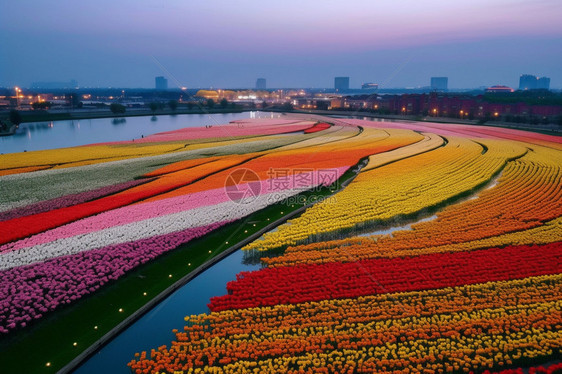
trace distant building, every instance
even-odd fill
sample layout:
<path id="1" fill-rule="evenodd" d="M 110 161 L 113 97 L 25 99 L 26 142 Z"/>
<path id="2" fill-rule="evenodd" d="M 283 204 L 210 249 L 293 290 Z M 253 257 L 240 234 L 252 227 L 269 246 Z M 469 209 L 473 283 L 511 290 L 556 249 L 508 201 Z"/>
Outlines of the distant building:
<path id="1" fill-rule="evenodd" d="M 536 89 L 537 87 L 537 77 L 533 75 L 528 74 L 524 74 L 520 76 L 519 86 L 519 90 L 529 90 Z"/>
<path id="2" fill-rule="evenodd" d="M 374 83 L 365 83 L 360 87 L 364 90 L 377 90 L 378 88 L 378 84 Z"/>
<path id="3" fill-rule="evenodd" d="M 265 90 L 266 88 L 266 79 L 264 78 L 258 78 L 256 82 L 256 89 L 259 90 Z"/>
<path id="4" fill-rule="evenodd" d="M 524 74 L 520 76 L 519 90 L 525 90 L 544 89 L 548 90 L 550 87 L 550 78 L 544 77 L 538 78 L 537 76 L 529 74 Z"/>
<path id="5" fill-rule="evenodd" d="M 542 77 L 537 80 L 537 89 L 542 89 L 549 90 L 550 88 L 550 78 L 546 77 Z"/>
<path id="6" fill-rule="evenodd" d="M 514 92 L 514 89 L 510 87 L 502 85 L 493 85 L 495 86 L 488 87 L 485 91 L 485 92 L 490 93 L 505 93 Z"/>
<path id="7" fill-rule="evenodd" d="M 328 110 L 331 106 L 331 100 L 324 98 L 312 98 L 297 98 L 293 99 L 291 103 L 298 109 L 309 109 Z"/>
<path id="8" fill-rule="evenodd" d="M 159 77 L 155 77 L 155 89 L 158 90 L 167 90 L 168 88 L 168 81 L 165 77 L 161 76 L 157 76 Z"/>
<path id="9" fill-rule="evenodd" d="M 351 109 L 355 110 L 372 109 L 387 114 L 419 115 L 437 117 L 451 117 L 465 119 L 471 119 L 498 118 L 506 116 L 517 117 L 523 121 L 527 121 L 530 116 L 541 120 L 547 117 L 554 122 L 562 114 L 562 105 L 550 105 L 547 98 L 540 99 L 538 104 L 530 104 L 523 102 L 496 102 L 485 95 L 455 94 L 441 94 L 436 92 L 428 94 L 374 95 L 365 94 L 353 96 L 343 96 L 331 98 L 330 109 L 334 110 Z M 512 92 L 511 88 L 499 85 L 500 91 Z"/>
<path id="10" fill-rule="evenodd" d="M 334 87 L 336 91 L 345 91 L 349 90 L 349 77 L 335 77 L 334 82 Z"/>
<path id="11" fill-rule="evenodd" d="M 432 91 L 439 91 L 443 92 L 448 90 L 448 77 L 431 77 L 431 81 L 430 86 Z"/>

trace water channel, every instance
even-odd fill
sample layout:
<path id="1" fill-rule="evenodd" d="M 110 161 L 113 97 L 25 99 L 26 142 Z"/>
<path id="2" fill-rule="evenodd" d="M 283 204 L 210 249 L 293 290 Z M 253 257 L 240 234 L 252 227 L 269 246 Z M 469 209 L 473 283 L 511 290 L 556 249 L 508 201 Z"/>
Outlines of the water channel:
<path id="1" fill-rule="evenodd" d="M 126 117 L 118 118 L 106 118 L 22 123 L 14 135 L 0 137 L 0 154 L 70 147 L 102 142 L 132 140 L 155 133 L 174 130 L 187 127 L 202 127 L 208 125 L 220 125 L 235 120 L 250 118 L 278 118 L 282 114 L 276 113 L 254 111 L 256 112 L 203 114 L 192 114 Z"/>

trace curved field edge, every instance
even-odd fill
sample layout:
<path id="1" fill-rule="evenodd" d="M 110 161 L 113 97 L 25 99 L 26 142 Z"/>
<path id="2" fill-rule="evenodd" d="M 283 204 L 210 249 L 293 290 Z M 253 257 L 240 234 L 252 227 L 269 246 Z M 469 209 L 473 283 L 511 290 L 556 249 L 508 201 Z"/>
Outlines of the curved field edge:
<path id="1" fill-rule="evenodd" d="M 52 169 L 22 174 L 17 174 L 0 177 L 0 183 L 4 184 L 9 183 L 11 187 L 5 188 L 0 198 L 0 211 L 7 211 L 45 200 L 53 199 L 68 195 L 87 191 L 129 181 L 168 164 L 184 160 L 238 154 L 248 152 L 262 152 L 297 143 L 320 136 L 321 132 L 311 134 L 290 136 L 286 138 L 280 138 L 274 136 L 240 144 L 216 146 L 163 155 L 130 159 L 63 169 Z M 52 188 L 45 188 L 45 178 L 48 178 L 48 183 Z"/>
<path id="2" fill-rule="evenodd" d="M 255 262 L 264 257 L 274 257 L 281 253 L 289 246 L 296 246 L 327 241 L 342 239 L 368 233 L 374 230 L 384 230 L 396 226 L 412 224 L 420 220 L 431 216 L 448 207 L 459 203 L 473 196 L 477 195 L 483 190 L 487 188 L 495 179 L 499 177 L 507 165 L 525 156 L 529 151 L 527 148 L 523 153 L 515 156 L 506 158 L 504 162 L 492 173 L 484 180 L 470 188 L 459 192 L 434 204 L 427 205 L 415 211 L 408 213 L 395 215 L 387 219 L 381 219 L 364 221 L 351 227 L 344 228 L 312 234 L 306 238 L 299 240 L 294 243 L 281 245 L 263 251 L 255 248 L 243 248 L 247 253 L 246 258 L 251 262 Z M 434 148 L 410 155 L 398 158 L 374 167 L 369 167 L 370 161 L 361 171 L 371 171 L 380 167 L 418 155 L 430 152 L 447 144 L 448 142 L 446 138 L 440 137 L 444 140 L 441 144 Z M 480 143 L 474 142 L 483 148 L 483 154 L 486 150 L 486 147 Z M 375 156 L 370 156 L 371 160 Z M 256 244 L 260 243 L 259 239 Z"/>
<path id="3" fill-rule="evenodd" d="M 61 369 L 88 349 L 94 347 L 71 366 L 75 367 L 101 347 L 100 343 L 109 341 L 107 333 L 111 339 L 148 310 L 144 310 L 124 325 L 120 324 L 161 294 L 167 295 L 177 288 L 176 282 L 200 268 L 206 268 L 208 263 L 219 257 L 232 252 L 247 242 L 249 235 L 253 239 L 260 237 L 264 228 L 279 225 L 311 205 L 306 203 L 308 194 L 329 196 L 338 191 L 325 186 L 321 191 L 304 192 L 291 207 L 282 202 L 269 206 L 242 219 L 226 225 L 202 237 L 191 241 L 129 272 L 122 277 L 72 304 L 56 310 L 35 323 L 13 334 L 0 338 L 0 360 L 7 371 L 32 373 L 53 372 Z M 338 181 L 338 186 L 344 186 L 355 177 L 354 168 L 349 169 Z M 238 243 L 232 246 L 226 245 L 225 238 L 231 243 Z M 94 320 L 90 316 L 101 316 Z M 208 248 L 215 248 L 210 254 Z M 78 346 L 72 345 L 79 340 Z M 142 296 L 145 291 L 148 296 Z"/>

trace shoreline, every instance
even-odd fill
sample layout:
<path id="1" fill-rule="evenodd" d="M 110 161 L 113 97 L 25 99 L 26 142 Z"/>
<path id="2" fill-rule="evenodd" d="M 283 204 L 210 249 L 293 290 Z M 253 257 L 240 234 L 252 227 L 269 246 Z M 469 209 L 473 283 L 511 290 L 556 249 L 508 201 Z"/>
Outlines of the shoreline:
<path id="1" fill-rule="evenodd" d="M 482 122 L 478 120 L 470 120 L 455 118 L 406 115 L 386 115 L 369 112 L 354 111 L 314 110 L 288 110 L 277 108 L 217 108 L 209 109 L 205 108 L 183 109 L 172 110 L 168 109 L 159 110 L 154 112 L 145 108 L 134 108 L 125 113 L 115 114 L 107 110 L 79 110 L 59 112 L 49 112 L 45 111 L 37 112 L 22 112 L 22 124 L 26 123 L 71 120 L 107 118 L 121 118 L 147 116 L 198 114 L 217 114 L 240 113 L 255 111 L 282 113 L 289 113 L 320 115 L 328 116 L 333 118 L 342 117 L 364 117 L 395 121 L 407 121 L 437 123 L 448 123 L 462 125 L 471 125 L 487 127 L 498 127 L 533 132 L 557 136 L 562 136 L 562 127 L 554 124 L 545 125 L 541 124 L 534 125 L 529 123 L 517 123 L 494 121 Z M 18 126 L 12 128 L 7 132 L 0 132 L 0 136 L 7 136 L 14 135 Z"/>
<path id="2" fill-rule="evenodd" d="M 67 120 L 94 119 L 101 118 L 115 118 L 147 116 L 172 115 L 195 114 L 212 114 L 235 113 L 241 113 L 250 110 L 239 108 L 216 108 L 210 109 L 204 108 L 202 109 L 196 108 L 189 110 L 178 109 L 174 111 L 170 110 L 158 110 L 154 112 L 149 109 L 136 109 L 134 108 L 124 113 L 113 114 L 109 109 L 105 110 L 80 110 L 55 112 L 41 111 L 21 111 L 22 119 L 22 124 L 36 122 L 45 122 Z"/>
<path id="3" fill-rule="evenodd" d="M 9 136 L 14 135 L 19 126 L 17 125 L 12 125 L 5 131 L 1 131 L 0 129 L 0 136 Z"/>

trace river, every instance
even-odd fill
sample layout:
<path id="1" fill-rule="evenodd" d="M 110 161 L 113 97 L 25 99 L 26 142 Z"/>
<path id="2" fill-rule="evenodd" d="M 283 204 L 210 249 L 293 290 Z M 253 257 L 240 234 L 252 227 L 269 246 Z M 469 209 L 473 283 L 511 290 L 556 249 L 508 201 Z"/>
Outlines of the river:
<path id="1" fill-rule="evenodd" d="M 97 374 L 101 373 L 130 374 L 131 372 L 127 365 L 136 352 L 147 351 L 162 345 L 169 345 L 174 338 L 173 329 L 183 330 L 185 316 L 209 312 L 207 304 L 212 296 L 218 296 L 226 294 L 226 283 L 235 279 L 237 274 L 242 271 L 250 271 L 259 269 L 261 265 L 246 265 L 242 263 L 243 255 L 242 250 L 238 250 L 204 271 L 185 285 L 180 288 L 126 329 L 80 366 L 73 372 L 79 374 Z"/>
<path id="2" fill-rule="evenodd" d="M 0 137 L 0 154 L 70 147 L 103 142 L 137 139 L 155 133 L 174 130 L 187 127 L 200 127 L 208 125 L 216 125 L 225 124 L 234 120 L 250 118 L 274 118 L 279 117 L 280 113 L 256 112 L 203 114 L 191 114 L 129 117 L 89 119 L 22 123 L 14 135 Z"/>

